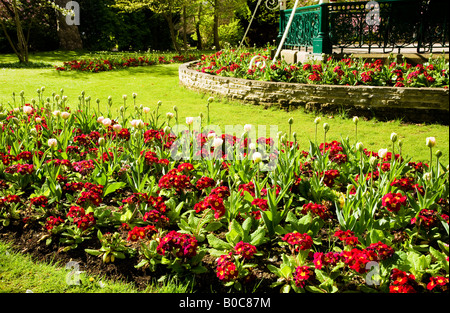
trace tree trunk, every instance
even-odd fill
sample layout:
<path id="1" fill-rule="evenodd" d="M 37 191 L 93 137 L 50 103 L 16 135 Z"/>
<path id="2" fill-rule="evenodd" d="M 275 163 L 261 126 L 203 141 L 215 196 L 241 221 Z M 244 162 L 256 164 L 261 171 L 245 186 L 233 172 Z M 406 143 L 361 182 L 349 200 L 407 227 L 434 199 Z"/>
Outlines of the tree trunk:
<path id="1" fill-rule="evenodd" d="M 214 45 L 216 50 L 220 50 L 221 49 L 220 44 L 219 31 L 218 33 L 219 23 L 219 0 L 214 0 L 214 20 L 213 29 L 214 41 Z"/>
<path id="2" fill-rule="evenodd" d="M 186 6 L 183 6 L 182 15 L 183 13 L 183 38 L 184 50 L 186 51 L 188 50 L 187 41 L 187 23 L 186 18 L 187 20 L 186 13 Z"/>
<path id="3" fill-rule="evenodd" d="M 180 54 L 180 49 L 177 42 L 176 38 L 174 25 L 171 13 L 163 13 L 163 14 L 165 18 L 168 23 L 170 33 L 173 45 L 178 54 L 179 52 Z"/>
<path id="4" fill-rule="evenodd" d="M 201 34 L 200 29 L 200 23 L 202 11 L 202 8 L 203 4 L 201 3 L 199 4 L 198 15 L 198 19 L 195 23 L 196 32 L 197 40 L 197 49 L 199 50 L 203 50 L 203 46 Z"/>
<path id="5" fill-rule="evenodd" d="M 83 46 L 79 30 L 77 25 L 68 25 L 66 21 L 66 17 L 60 13 L 62 12 L 56 11 L 57 19 L 57 31 L 58 37 L 60 41 L 60 48 L 63 50 L 79 50 L 83 48 Z M 56 0 L 55 3 L 61 7 L 66 8 L 67 3 L 71 0 Z"/>

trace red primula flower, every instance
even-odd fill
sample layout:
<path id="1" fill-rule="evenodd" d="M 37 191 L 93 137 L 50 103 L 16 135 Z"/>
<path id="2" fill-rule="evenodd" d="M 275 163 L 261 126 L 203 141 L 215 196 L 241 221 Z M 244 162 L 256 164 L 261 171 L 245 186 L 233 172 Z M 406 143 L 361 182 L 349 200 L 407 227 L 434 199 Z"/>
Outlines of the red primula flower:
<path id="1" fill-rule="evenodd" d="M 444 292 L 448 290 L 449 284 L 449 278 L 444 277 L 440 276 L 430 277 L 430 281 L 427 285 L 427 289 L 431 291 L 432 290 L 434 290 Z"/>
<path id="2" fill-rule="evenodd" d="M 295 284 L 297 287 L 304 288 L 306 284 L 306 281 L 313 276 L 314 273 L 312 269 L 308 266 L 298 266 L 295 270 L 294 275 L 293 273 Z"/>
<path id="3" fill-rule="evenodd" d="M 292 233 L 288 233 L 281 239 L 284 241 L 293 246 L 294 246 L 295 251 L 304 250 L 306 250 L 310 249 L 313 243 L 311 236 L 306 233 L 302 234 L 300 233 L 294 232 Z"/>
<path id="4" fill-rule="evenodd" d="M 398 212 L 401 208 L 402 206 L 406 206 L 406 203 L 407 197 L 402 195 L 401 193 L 389 193 L 382 197 L 382 206 L 386 208 L 388 211 L 393 212 Z"/>
<path id="5" fill-rule="evenodd" d="M 248 243 L 246 243 L 242 241 L 238 242 L 234 248 L 234 249 L 236 253 L 237 254 L 243 257 L 243 258 L 247 260 L 252 258 L 253 256 L 257 251 L 256 247 Z"/>

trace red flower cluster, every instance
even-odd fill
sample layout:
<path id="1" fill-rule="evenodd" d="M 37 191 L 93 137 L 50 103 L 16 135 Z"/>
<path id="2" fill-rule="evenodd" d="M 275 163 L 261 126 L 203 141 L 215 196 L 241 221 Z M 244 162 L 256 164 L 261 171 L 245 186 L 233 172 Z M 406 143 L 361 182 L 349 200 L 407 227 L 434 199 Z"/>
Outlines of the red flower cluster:
<path id="1" fill-rule="evenodd" d="M 326 253 L 320 252 L 315 252 L 313 256 L 313 262 L 315 266 L 316 269 L 322 269 L 323 266 L 331 265 L 332 266 L 336 265 L 340 260 L 340 254 L 336 252 L 331 252 L 331 251 Z"/>
<path id="2" fill-rule="evenodd" d="M 9 174 L 13 174 L 17 173 L 21 175 L 29 175 L 33 174 L 34 170 L 34 165 L 32 164 L 14 164 L 4 169 L 4 172 Z"/>
<path id="3" fill-rule="evenodd" d="M 84 184 L 84 190 L 81 194 L 76 203 L 79 205 L 82 205 L 87 206 L 91 204 L 95 206 L 98 206 L 102 201 L 103 190 L 103 186 L 101 185 L 96 185 L 88 182 Z"/>
<path id="4" fill-rule="evenodd" d="M 43 208 L 45 208 L 48 204 L 48 200 L 46 196 L 40 196 L 31 198 L 30 199 L 31 204 L 35 206 L 39 206 Z"/>
<path id="5" fill-rule="evenodd" d="M 261 211 L 265 211 L 268 210 L 268 201 L 265 199 L 255 198 L 250 204 L 259 208 L 259 210 L 252 211 L 251 213 L 255 218 L 257 220 L 261 218 Z"/>
<path id="6" fill-rule="evenodd" d="M 16 195 L 7 195 L 6 197 L 2 198 L 0 198 L 0 207 L 4 206 L 5 204 L 20 203 L 21 201 L 20 197 Z"/>
<path id="7" fill-rule="evenodd" d="M 177 191 L 185 190 L 191 187 L 192 187 L 192 185 L 189 177 L 183 174 L 179 173 L 182 172 L 176 169 L 172 169 L 166 174 L 161 177 L 158 183 L 158 186 L 162 189 L 174 189 Z"/>
<path id="8" fill-rule="evenodd" d="M 220 186 L 211 190 L 211 193 L 201 201 L 195 204 L 194 208 L 197 213 L 201 212 L 209 208 L 210 208 L 215 212 L 213 216 L 218 219 L 225 215 L 225 207 L 223 203 L 223 199 L 229 196 L 230 194 L 228 187 L 224 186 Z"/>
<path id="9" fill-rule="evenodd" d="M 335 183 L 335 179 L 339 177 L 340 176 L 340 172 L 337 170 L 327 170 L 320 174 L 324 176 L 323 181 L 325 185 L 331 188 L 333 187 Z"/>
<path id="10" fill-rule="evenodd" d="M 367 270 L 365 265 L 371 261 L 377 261 L 378 259 L 377 253 L 375 251 L 366 249 L 360 250 L 355 248 L 350 251 L 341 251 L 341 258 L 347 266 L 355 271 L 360 274 L 366 273 Z"/>
<path id="11" fill-rule="evenodd" d="M 394 252 L 395 252 L 393 248 L 379 241 L 379 242 L 371 244 L 366 248 L 369 250 L 371 250 L 376 251 L 380 260 L 385 260 L 393 256 Z"/>
<path id="12" fill-rule="evenodd" d="M 313 203 L 308 203 L 303 205 L 303 209 L 301 211 L 302 214 L 306 214 L 309 212 L 320 217 L 321 219 L 325 220 L 331 217 L 332 215 L 329 209 L 325 205 Z"/>
<path id="13" fill-rule="evenodd" d="M 51 231 L 54 227 L 59 225 L 64 222 L 60 217 L 57 217 L 51 216 L 47 218 L 45 228 L 46 229 L 49 231 Z"/>
<path id="14" fill-rule="evenodd" d="M 231 251 L 230 253 L 226 255 L 222 255 L 216 260 L 218 264 L 217 268 L 216 269 L 217 274 L 216 274 L 219 279 L 224 282 L 228 282 L 237 278 L 239 274 L 236 265 L 234 262 Z"/>
<path id="15" fill-rule="evenodd" d="M 215 185 L 215 181 L 211 178 L 204 176 L 203 176 L 197 181 L 196 185 L 197 189 L 202 190 L 207 188 L 212 187 Z"/>
<path id="16" fill-rule="evenodd" d="M 92 226 L 96 223 L 93 212 L 86 214 L 84 209 L 80 207 L 76 206 L 72 206 L 67 214 L 67 217 L 73 219 L 73 223 L 77 225 L 77 227 L 83 230 L 85 230 Z"/>
<path id="17" fill-rule="evenodd" d="M 132 230 L 128 232 L 128 235 L 127 240 L 130 241 L 135 242 L 139 240 L 140 239 L 144 239 L 145 237 L 149 237 L 152 233 L 156 233 L 157 231 L 155 227 L 151 225 L 146 225 L 148 226 L 142 227 L 135 226 Z"/>
<path id="18" fill-rule="evenodd" d="M 191 235 L 187 234 L 183 234 L 176 231 L 170 231 L 167 235 L 162 238 L 161 239 L 157 247 L 157 253 L 163 256 L 168 252 L 172 252 L 175 256 L 180 258 L 185 257 L 191 258 L 197 254 L 198 243 L 195 237 Z"/>
<path id="19" fill-rule="evenodd" d="M 256 247 L 248 243 L 246 243 L 242 241 L 239 241 L 234 248 L 236 254 L 243 257 L 244 259 L 248 260 L 252 258 L 253 256 L 257 251 Z"/>
<path id="20" fill-rule="evenodd" d="M 390 293 L 416 293 L 417 283 L 415 280 L 415 276 L 412 274 L 407 273 L 396 268 L 394 268 L 391 273 L 390 278 L 391 282 L 389 288 Z"/>
<path id="21" fill-rule="evenodd" d="M 164 222 L 169 222 L 169 220 L 167 216 L 163 215 L 160 211 L 156 210 L 151 210 L 147 212 L 146 212 L 143 217 L 143 220 L 146 221 L 153 223 Z"/>
<path id="22" fill-rule="evenodd" d="M 300 233 L 294 232 L 292 233 L 288 233 L 281 239 L 284 241 L 293 246 L 294 250 L 297 252 L 300 250 L 306 250 L 310 249 L 313 243 L 311 236 L 306 233 L 302 234 Z"/>
<path id="23" fill-rule="evenodd" d="M 337 230 L 334 235 L 336 237 L 340 240 L 344 242 L 345 245 L 347 245 L 355 247 L 359 242 L 358 237 L 354 236 L 354 233 L 350 230 L 344 231 L 340 230 Z"/>
<path id="24" fill-rule="evenodd" d="M 304 288 L 308 279 L 310 279 L 314 274 L 313 270 L 308 266 L 298 266 L 295 271 L 293 275 L 294 277 L 295 284 L 297 287 Z"/>
<path id="25" fill-rule="evenodd" d="M 402 206 L 406 206 L 407 198 L 408 197 L 404 196 L 400 193 L 389 193 L 382 197 L 382 206 L 386 208 L 388 211 L 393 212 L 398 212 L 401 208 Z"/>
<path id="26" fill-rule="evenodd" d="M 444 277 L 440 276 L 430 277 L 430 281 L 427 285 L 427 289 L 431 291 L 432 290 L 434 290 L 442 292 L 446 292 L 449 288 L 449 278 Z"/>
<path id="27" fill-rule="evenodd" d="M 435 227 L 439 220 L 438 218 L 438 214 L 439 213 L 434 210 L 430 209 L 423 209 L 419 212 L 418 217 L 418 221 L 415 217 L 411 219 L 411 224 L 415 224 L 418 222 L 421 226 L 425 226 L 426 228 Z"/>

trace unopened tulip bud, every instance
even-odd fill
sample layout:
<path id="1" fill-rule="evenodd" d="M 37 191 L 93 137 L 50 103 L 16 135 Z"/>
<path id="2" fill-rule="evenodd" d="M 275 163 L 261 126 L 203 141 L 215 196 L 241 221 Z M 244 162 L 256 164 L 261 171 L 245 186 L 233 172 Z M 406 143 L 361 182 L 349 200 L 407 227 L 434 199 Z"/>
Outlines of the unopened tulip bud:
<path id="1" fill-rule="evenodd" d="M 362 142 L 358 142 L 356 145 L 356 150 L 362 152 L 364 150 L 364 146 Z"/>
<path id="2" fill-rule="evenodd" d="M 396 133 L 395 132 L 391 133 L 391 134 L 390 138 L 393 143 L 395 143 L 397 141 L 398 137 Z"/>
<path id="3" fill-rule="evenodd" d="M 426 140 L 426 146 L 428 146 L 430 148 L 434 147 L 436 143 L 436 141 L 435 137 L 427 137 Z"/>
<path id="4" fill-rule="evenodd" d="M 331 126 L 327 123 L 324 123 L 323 126 L 324 131 L 327 132 L 329 131 L 330 127 Z"/>
<path id="5" fill-rule="evenodd" d="M 104 137 L 100 137 L 98 140 L 98 142 L 99 146 L 105 147 L 104 146 L 106 145 L 106 141 Z"/>

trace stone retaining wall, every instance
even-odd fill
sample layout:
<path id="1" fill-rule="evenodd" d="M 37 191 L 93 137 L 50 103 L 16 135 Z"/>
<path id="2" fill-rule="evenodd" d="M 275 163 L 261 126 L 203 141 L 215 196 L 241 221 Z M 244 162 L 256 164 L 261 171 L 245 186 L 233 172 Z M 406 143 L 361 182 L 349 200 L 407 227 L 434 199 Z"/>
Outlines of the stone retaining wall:
<path id="1" fill-rule="evenodd" d="M 198 72 L 189 68 L 193 62 L 181 65 L 179 69 L 179 76 L 180 84 L 191 89 L 225 97 L 229 99 L 268 107 L 275 105 L 285 109 L 289 109 L 302 107 L 309 111 L 315 111 L 327 113 L 338 112 L 344 110 L 351 116 L 356 115 L 360 116 L 375 117 L 381 120 L 390 120 L 398 118 L 411 122 L 437 122 L 449 125 L 449 90 L 441 88 L 404 88 L 368 86 L 315 85 L 258 81 L 217 76 Z"/>

